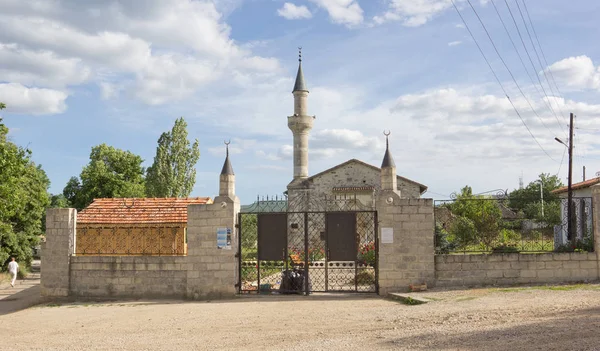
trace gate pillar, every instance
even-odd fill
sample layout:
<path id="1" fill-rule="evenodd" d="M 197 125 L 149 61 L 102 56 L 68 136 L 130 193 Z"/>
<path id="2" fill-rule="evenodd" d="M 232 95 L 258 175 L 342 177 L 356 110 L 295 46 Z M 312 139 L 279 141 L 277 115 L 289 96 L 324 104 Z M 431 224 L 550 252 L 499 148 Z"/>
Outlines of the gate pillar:
<path id="1" fill-rule="evenodd" d="M 238 267 L 238 261 L 236 257 L 238 243 L 236 226 L 240 205 L 239 199 L 235 196 L 217 196 L 212 204 L 188 206 L 188 217 L 187 236 L 188 240 L 187 275 L 187 297 L 193 299 L 207 299 L 227 297 L 233 297 L 236 293 L 236 287 Z"/>
<path id="2" fill-rule="evenodd" d="M 386 295 L 390 292 L 400 292 L 409 290 L 409 284 L 421 284 L 425 283 L 429 286 L 435 285 L 435 263 L 433 199 L 403 199 L 395 192 L 391 190 L 380 190 L 377 195 L 376 208 L 379 220 L 378 231 L 379 246 L 378 269 L 379 295 Z"/>

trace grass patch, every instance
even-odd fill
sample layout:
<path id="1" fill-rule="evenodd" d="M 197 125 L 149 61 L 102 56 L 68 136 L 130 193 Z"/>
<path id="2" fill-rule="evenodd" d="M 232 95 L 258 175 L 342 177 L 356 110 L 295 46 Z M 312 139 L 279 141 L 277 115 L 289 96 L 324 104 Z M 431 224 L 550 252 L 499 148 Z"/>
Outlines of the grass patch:
<path id="1" fill-rule="evenodd" d="M 516 292 L 536 290 L 566 291 L 581 290 L 600 290 L 600 285 L 580 284 L 573 284 L 571 285 L 558 285 L 536 286 L 525 287 L 503 288 L 497 288 L 489 289 L 490 292 Z"/>
<path id="2" fill-rule="evenodd" d="M 457 302 L 469 301 L 477 299 L 479 297 L 471 296 L 463 296 L 465 297 L 460 297 L 455 300 Z"/>
<path id="3" fill-rule="evenodd" d="M 425 299 L 427 299 L 433 301 L 442 301 L 445 299 L 441 298 L 437 298 L 425 296 L 422 297 Z"/>

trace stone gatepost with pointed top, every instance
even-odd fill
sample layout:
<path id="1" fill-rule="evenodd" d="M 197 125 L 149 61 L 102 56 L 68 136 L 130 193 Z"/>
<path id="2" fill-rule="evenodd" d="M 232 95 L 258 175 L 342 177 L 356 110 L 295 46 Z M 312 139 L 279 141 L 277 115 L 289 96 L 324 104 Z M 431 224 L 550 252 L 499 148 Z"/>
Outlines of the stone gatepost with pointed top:
<path id="1" fill-rule="evenodd" d="M 400 193 L 397 188 L 396 167 L 390 151 L 388 139 L 389 133 L 386 133 L 386 150 L 381 168 L 381 188 L 376 195 L 376 209 L 378 213 L 378 255 L 378 273 L 379 295 L 386 295 L 390 292 L 397 292 L 408 291 L 410 284 L 426 284 L 430 286 L 435 285 L 435 264 L 433 199 L 427 199 L 401 198 Z"/>
<path id="2" fill-rule="evenodd" d="M 188 225 L 187 229 L 188 241 L 187 297 L 193 299 L 204 299 L 233 297 L 237 291 L 235 284 L 237 283 L 239 269 L 236 254 L 238 250 L 238 243 L 236 226 L 240 207 L 240 200 L 235 194 L 235 175 L 229 159 L 228 146 L 226 157 L 219 179 L 220 184 L 219 195 L 215 199 L 213 204 L 188 206 Z"/>

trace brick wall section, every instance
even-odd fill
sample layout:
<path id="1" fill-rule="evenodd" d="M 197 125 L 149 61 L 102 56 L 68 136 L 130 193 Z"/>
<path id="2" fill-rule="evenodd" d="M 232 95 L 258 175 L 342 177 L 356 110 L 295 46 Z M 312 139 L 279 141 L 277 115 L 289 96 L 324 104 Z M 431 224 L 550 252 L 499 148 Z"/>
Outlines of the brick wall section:
<path id="1" fill-rule="evenodd" d="M 71 261 L 71 284 L 70 288 L 72 296 L 93 297 L 162 297 L 185 298 L 187 291 L 187 265 L 185 257 L 169 256 L 72 256 Z"/>
<path id="2" fill-rule="evenodd" d="M 380 191 L 377 196 L 377 207 L 379 224 L 379 295 L 385 295 L 389 292 L 407 291 L 410 284 L 426 283 L 431 287 L 435 282 L 433 199 L 400 199 L 398 195 L 391 191 Z M 393 243 L 385 244 L 381 242 L 381 228 L 393 227 Z"/>
<path id="3" fill-rule="evenodd" d="M 41 267 L 41 295 L 48 297 L 66 297 L 69 293 L 70 277 L 69 273 L 71 256 L 76 248 L 75 235 L 77 211 L 74 209 L 65 209 L 53 208 L 46 211 L 46 242 L 42 245 L 41 254 L 41 260 L 43 263 Z"/>
<path id="4" fill-rule="evenodd" d="M 516 254 L 447 255 L 437 255 L 435 260 L 437 287 L 451 287 L 462 286 L 466 287 L 492 285 L 538 284 L 589 281 L 598 280 L 599 276 L 596 253 L 557 253 L 535 254 Z"/>
<path id="5" fill-rule="evenodd" d="M 188 210 L 187 235 L 188 239 L 188 256 L 73 256 L 69 258 L 69 233 L 74 233 L 74 229 L 66 228 L 61 231 L 53 229 L 52 225 L 64 227 L 69 216 L 63 215 L 51 217 L 46 247 L 42 249 L 43 259 L 43 267 L 42 282 L 55 285 L 48 296 L 108 297 L 141 297 L 205 299 L 210 298 L 233 297 L 236 293 L 238 261 L 235 255 L 237 251 L 237 232 L 235 225 L 240 206 L 238 197 L 218 196 L 213 204 L 203 205 L 189 205 Z M 216 233 L 219 227 L 232 228 L 232 250 L 218 249 Z M 54 288 L 57 283 L 61 286 Z"/>
<path id="6" fill-rule="evenodd" d="M 219 197 L 215 198 L 214 204 L 206 205 L 192 205 L 188 207 L 188 254 L 187 289 L 186 294 L 188 298 L 195 299 L 230 297 L 234 296 L 237 292 L 235 285 L 237 281 L 238 261 L 235 255 L 237 251 L 237 232 L 235 225 L 240 206 L 238 197 Z M 232 229 L 232 250 L 217 249 L 217 242 L 216 233 L 218 227 L 228 227 Z"/>

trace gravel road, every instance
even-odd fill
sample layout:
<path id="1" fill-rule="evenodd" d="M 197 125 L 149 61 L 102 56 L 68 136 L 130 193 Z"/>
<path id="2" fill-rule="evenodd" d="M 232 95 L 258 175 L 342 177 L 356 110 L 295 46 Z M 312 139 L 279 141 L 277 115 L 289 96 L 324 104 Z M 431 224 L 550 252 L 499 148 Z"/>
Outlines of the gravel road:
<path id="1" fill-rule="evenodd" d="M 85 303 L 39 306 L 18 312 L 0 316 L 0 350 L 214 350 L 218 349 L 273 350 L 367 350 L 375 349 L 428 350 L 600 350 L 600 285 L 587 285 L 556 290 L 534 288 L 520 289 L 486 289 L 422 292 L 421 296 L 433 298 L 433 302 L 421 305 L 408 305 L 380 298 L 348 295 L 280 296 L 244 297 L 229 301 L 195 302 L 160 301 L 144 301 L 113 303 Z"/>

